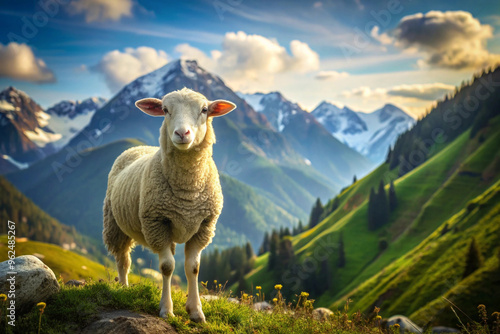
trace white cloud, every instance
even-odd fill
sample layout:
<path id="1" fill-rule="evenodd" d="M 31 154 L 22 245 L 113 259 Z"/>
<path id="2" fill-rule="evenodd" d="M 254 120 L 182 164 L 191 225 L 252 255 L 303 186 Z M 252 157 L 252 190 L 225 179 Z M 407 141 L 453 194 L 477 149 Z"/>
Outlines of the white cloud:
<path id="1" fill-rule="evenodd" d="M 48 82 L 55 82 L 55 78 L 54 74 L 47 66 L 43 60 L 36 58 L 32 50 L 28 45 L 11 42 L 10 44 L 4 45 L 0 43 L 0 77 L 6 77 L 19 80 L 41 83 Z"/>
<path id="2" fill-rule="evenodd" d="M 386 33 L 379 34 L 379 26 L 374 26 L 371 31 L 370 33 L 371 37 L 378 41 L 382 44 L 385 45 L 389 45 L 393 43 L 393 38 L 391 37 Z"/>
<path id="3" fill-rule="evenodd" d="M 345 78 L 349 76 L 349 73 L 345 72 L 329 71 L 320 71 L 315 77 L 316 79 L 321 80 L 331 80 L 341 78 Z"/>
<path id="4" fill-rule="evenodd" d="M 363 86 L 349 91 L 342 92 L 342 96 L 347 97 L 353 97 L 374 98 L 378 99 L 381 98 L 386 99 L 392 96 L 407 99 L 417 100 L 432 101 L 443 97 L 445 94 L 454 90 L 455 86 L 449 85 L 442 83 L 430 83 L 426 84 L 397 85 L 390 88 L 379 88 L 373 89 L 367 86 Z"/>
<path id="5" fill-rule="evenodd" d="M 224 76 L 235 89 L 240 89 L 248 80 L 257 82 L 272 81 L 276 74 L 287 72 L 304 73 L 317 70 L 319 66 L 319 55 L 305 43 L 295 40 L 290 42 L 290 53 L 274 39 L 269 39 L 259 35 L 248 35 L 244 31 L 226 33 L 222 45 L 222 51 L 213 50 L 209 57 L 202 51 L 187 44 L 178 45 L 175 50 L 185 58 L 196 58 L 201 65 Z"/>
<path id="6" fill-rule="evenodd" d="M 452 92 L 455 88 L 455 86 L 441 83 L 431 83 L 429 84 L 423 84 L 403 85 L 395 86 L 388 90 L 387 93 L 388 95 L 419 99 L 432 101 L 443 97 L 447 93 Z"/>
<path id="7" fill-rule="evenodd" d="M 117 21 L 126 16 L 132 16 L 132 8 L 133 4 L 132 0 L 76 0 L 69 3 L 68 10 L 71 15 L 84 14 L 86 22 L 103 21 L 111 20 L 112 21 Z"/>
<path id="8" fill-rule="evenodd" d="M 168 55 L 162 50 L 158 50 L 148 47 L 143 46 L 136 49 L 132 48 L 126 48 L 124 53 L 117 50 L 110 51 L 104 55 L 98 64 L 92 67 L 92 70 L 103 74 L 107 84 L 112 93 L 115 93 L 125 85 L 138 77 L 164 66 L 168 61 Z"/>
<path id="9" fill-rule="evenodd" d="M 486 42 L 493 37 L 493 28 L 488 25 L 482 24 L 468 12 L 462 11 L 431 11 L 425 14 L 419 13 L 402 18 L 395 30 L 396 45 L 406 48 L 415 48 L 424 53 L 427 57 L 417 63 L 422 67 L 429 66 L 456 69 L 470 68 L 476 69 L 500 62 L 500 55 L 490 53 L 486 48 Z"/>

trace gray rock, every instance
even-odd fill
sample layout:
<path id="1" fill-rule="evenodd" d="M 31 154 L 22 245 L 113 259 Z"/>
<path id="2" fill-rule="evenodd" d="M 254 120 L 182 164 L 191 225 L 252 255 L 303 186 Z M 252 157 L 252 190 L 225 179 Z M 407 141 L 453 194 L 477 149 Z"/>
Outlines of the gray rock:
<path id="1" fill-rule="evenodd" d="M 85 280 L 75 280 L 73 279 L 66 282 L 65 283 L 66 286 L 72 286 L 76 287 L 83 286 L 87 283 L 86 282 Z"/>
<path id="2" fill-rule="evenodd" d="M 149 315 L 136 313 L 125 310 L 120 310 L 116 311 L 99 313 L 99 319 L 86 327 L 79 332 L 82 334 L 138 334 L 161 333 L 177 333 L 177 331 L 163 319 Z"/>
<path id="3" fill-rule="evenodd" d="M 389 327 L 394 325 L 395 324 L 399 324 L 400 326 L 400 331 L 403 332 L 409 331 L 408 332 L 420 334 L 424 332 L 423 331 L 422 328 L 418 326 L 409 319 L 408 317 L 400 315 L 396 315 L 391 317 L 387 320 L 387 326 Z"/>
<path id="4" fill-rule="evenodd" d="M 328 320 L 333 313 L 331 310 L 323 307 L 319 307 L 319 308 L 314 309 L 312 313 L 314 319 L 320 321 Z"/>
<path id="5" fill-rule="evenodd" d="M 232 303 L 240 304 L 240 302 L 237 298 L 230 297 L 229 296 L 228 301 Z"/>
<path id="6" fill-rule="evenodd" d="M 272 307 L 270 303 L 263 301 L 265 302 L 258 302 L 253 304 L 253 308 L 258 311 L 267 311 L 272 309 Z"/>
<path id="7" fill-rule="evenodd" d="M 13 270 L 10 267 L 8 261 L 0 262 L 0 293 L 4 293 L 8 295 L 14 290 L 15 296 L 15 308 L 18 315 L 31 310 L 34 305 L 39 302 L 46 302 L 54 294 L 60 290 L 59 284 L 52 270 L 36 257 L 31 255 L 20 256 L 14 259 L 15 264 Z M 13 271 L 16 274 L 8 274 Z"/>
<path id="8" fill-rule="evenodd" d="M 200 297 L 200 298 L 206 300 L 204 301 L 209 301 L 218 300 L 220 297 L 216 295 L 203 295 L 201 296 Z"/>

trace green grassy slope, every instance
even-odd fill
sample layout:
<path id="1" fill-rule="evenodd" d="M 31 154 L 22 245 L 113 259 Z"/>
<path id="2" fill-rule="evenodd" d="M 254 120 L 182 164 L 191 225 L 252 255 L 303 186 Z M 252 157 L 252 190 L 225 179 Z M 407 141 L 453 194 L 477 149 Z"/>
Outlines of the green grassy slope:
<path id="1" fill-rule="evenodd" d="M 105 256 L 106 252 L 101 242 L 95 239 L 82 235 L 76 231 L 75 226 L 72 227 L 62 224 L 57 220 L 46 213 L 20 192 L 4 178 L 0 176 L 0 187 L 2 190 L 0 193 L 0 218 L 3 223 L 0 227 L 0 234 L 7 234 L 8 228 L 7 220 L 12 220 L 15 224 L 15 232 L 17 237 L 24 237 L 32 240 L 50 243 L 62 246 L 64 245 L 69 246 L 74 245 L 74 250 L 91 258 L 102 262 L 105 261 Z"/>
<path id="2" fill-rule="evenodd" d="M 362 284 L 342 299 L 352 298 L 354 309 L 370 311 L 375 305 L 382 308 L 384 316 L 399 313 L 406 314 L 423 326 L 429 322 L 452 326 L 458 321 L 450 308 L 450 304 L 440 296 L 446 297 L 471 317 L 475 317 L 477 304 L 485 304 L 491 312 L 500 308 L 500 282 L 498 278 L 500 274 L 500 181 L 482 194 L 466 204 L 457 214 L 445 221 L 428 237 L 411 251 Z M 463 279 L 466 256 L 472 237 L 476 239 L 485 262 L 483 266 L 471 275 Z M 443 234 L 445 226 L 450 230 Z M 339 306 L 343 303 L 339 301 L 335 306 Z"/>
<path id="3" fill-rule="evenodd" d="M 56 277 L 62 276 L 65 281 L 72 279 L 109 279 L 113 280 L 117 275 L 114 265 L 106 267 L 83 256 L 72 251 L 66 250 L 59 246 L 42 242 L 32 241 L 17 241 L 15 247 L 16 257 L 24 255 L 32 255 L 36 254 L 41 257 L 41 260 L 54 271 Z M 8 253 L 7 242 L 7 236 L 1 234 L 0 239 L 0 262 L 7 260 Z M 131 274 L 129 280 L 134 283 L 140 281 L 141 277 Z"/>
<path id="4" fill-rule="evenodd" d="M 329 306 L 334 301 L 342 297 L 394 261 L 413 249 L 445 221 L 455 214 L 469 201 L 483 192 L 497 180 L 499 175 L 498 162 L 498 148 L 500 144 L 500 120 L 497 116 L 489 126 L 473 139 L 469 139 L 469 130 L 464 133 L 423 164 L 394 182 L 400 206 L 391 215 L 390 220 L 385 226 L 373 232 L 368 230 L 367 221 L 367 198 L 370 187 L 377 185 L 381 178 L 387 183 L 396 177 L 396 170 L 390 171 L 387 165 L 383 164 L 369 175 L 348 188 L 339 197 L 341 206 L 314 228 L 294 237 L 292 241 L 298 262 L 315 260 L 316 254 L 334 247 L 339 238 L 339 231 L 343 233 L 347 263 L 345 268 L 336 268 L 337 254 L 334 249 L 328 258 L 332 269 L 332 287 L 321 296 L 315 296 L 319 305 Z M 267 271 L 265 256 L 256 261 L 255 270 L 246 276 L 250 283 L 263 285 L 270 281 L 274 284 L 277 278 L 272 273 Z M 384 251 L 379 251 L 378 244 L 381 237 L 389 240 L 389 247 Z"/>

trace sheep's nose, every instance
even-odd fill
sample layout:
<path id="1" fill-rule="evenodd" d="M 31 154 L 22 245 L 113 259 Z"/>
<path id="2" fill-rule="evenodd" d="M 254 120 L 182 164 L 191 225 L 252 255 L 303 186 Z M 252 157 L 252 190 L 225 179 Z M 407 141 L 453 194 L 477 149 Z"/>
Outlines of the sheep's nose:
<path id="1" fill-rule="evenodd" d="M 175 134 L 182 139 L 183 139 L 185 135 L 186 136 L 190 134 L 190 130 L 189 129 L 185 130 L 184 129 L 180 130 L 176 130 L 175 133 Z"/>

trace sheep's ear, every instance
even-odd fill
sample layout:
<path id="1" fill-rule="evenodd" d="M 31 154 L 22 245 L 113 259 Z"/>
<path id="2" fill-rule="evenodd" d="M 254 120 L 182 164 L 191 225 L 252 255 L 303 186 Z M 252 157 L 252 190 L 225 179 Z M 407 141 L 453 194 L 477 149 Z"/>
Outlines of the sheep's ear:
<path id="1" fill-rule="evenodd" d="M 235 104 L 231 102 L 223 100 L 215 100 L 217 101 L 212 101 L 208 107 L 209 115 L 209 116 L 214 117 L 222 116 L 230 112 L 236 108 Z"/>
<path id="2" fill-rule="evenodd" d="M 144 98 L 146 99 L 142 99 L 135 102 L 136 107 L 138 108 L 145 113 L 152 116 L 164 116 L 165 114 L 163 110 L 162 109 L 162 102 L 160 99 L 152 98 Z"/>

